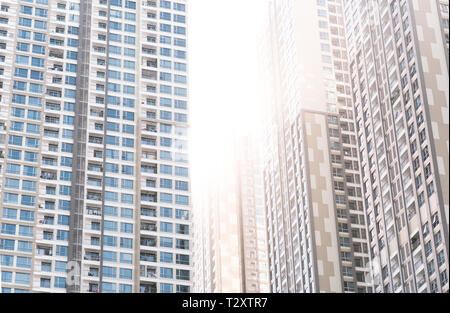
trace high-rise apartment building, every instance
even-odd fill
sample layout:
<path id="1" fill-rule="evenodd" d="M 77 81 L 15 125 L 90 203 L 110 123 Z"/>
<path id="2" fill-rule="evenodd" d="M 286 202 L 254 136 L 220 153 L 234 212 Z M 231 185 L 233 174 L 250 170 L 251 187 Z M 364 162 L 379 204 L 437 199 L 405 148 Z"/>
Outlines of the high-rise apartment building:
<path id="1" fill-rule="evenodd" d="M 358 139 L 364 199 L 364 209 L 367 215 L 374 290 L 378 292 L 448 292 L 449 263 L 448 259 L 449 239 L 448 227 L 449 215 L 449 130 L 448 1 L 381 0 L 377 1 L 345 1 L 345 25 L 348 45 L 352 90 Z"/>
<path id="2" fill-rule="evenodd" d="M 270 267 L 270 281 L 272 292 L 371 292 L 366 224 L 358 159 L 358 151 L 353 113 L 343 16 L 343 1 L 307 1 L 275 0 L 270 5 L 269 23 L 264 31 L 264 43 L 261 49 L 264 54 L 261 68 L 265 68 L 267 108 L 265 126 L 264 174 Z"/>
<path id="3" fill-rule="evenodd" d="M 265 216 L 264 188 L 263 173 L 263 167 L 260 142 L 256 136 L 247 135 L 237 138 L 237 147 L 236 156 L 239 193 L 240 216 L 242 251 L 242 268 L 244 280 L 243 287 L 243 292 L 262 293 L 270 291 L 268 264 L 268 259 L 267 224 Z"/>
<path id="4" fill-rule="evenodd" d="M 189 292 L 191 287 L 191 217 L 189 160 L 187 154 L 188 113 L 186 19 L 186 1 L 78 0 L 1 0 L 0 5 L 0 190 L 1 216 L 0 249 L 2 292 Z"/>
<path id="5" fill-rule="evenodd" d="M 193 288 L 194 292 L 203 293 L 238 293 L 242 292 L 243 281 L 241 257 L 241 242 L 239 218 L 239 206 L 236 182 L 236 167 L 229 157 L 230 146 L 222 140 L 223 145 L 212 158 L 215 164 L 209 164 L 207 177 L 201 180 L 201 185 L 196 185 L 196 190 L 202 190 L 202 194 L 195 194 L 195 203 L 193 211 L 194 234 L 193 261 L 194 271 Z"/>
<path id="6" fill-rule="evenodd" d="M 209 170 L 209 176 L 202 187 L 198 186 L 203 192 L 201 198 L 196 199 L 194 209 L 194 283 L 193 287 L 195 292 L 232 293 L 264 293 L 269 292 L 266 227 L 264 209 L 264 202 L 261 157 L 254 136 L 234 136 L 234 142 L 221 141 L 223 146 L 217 153 L 224 157 L 217 156 L 215 164 Z"/>

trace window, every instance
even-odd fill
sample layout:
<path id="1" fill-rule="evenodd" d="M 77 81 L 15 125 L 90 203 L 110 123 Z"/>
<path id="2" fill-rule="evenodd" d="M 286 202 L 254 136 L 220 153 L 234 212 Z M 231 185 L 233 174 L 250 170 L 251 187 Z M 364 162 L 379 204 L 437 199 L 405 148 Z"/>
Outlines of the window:
<path id="1" fill-rule="evenodd" d="M 32 251 L 32 242 L 24 241 L 18 241 L 18 245 L 17 250 L 23 252 L 27 252 L 31 253 Z M 10 250 L 14 250 L 14 241 L 12 240 L 11 239 L 12 243 L 12 249 L 8 249 Z M 0 239 L 0 249 L 2 249 L 2 242 Z"/>
<path id="2" fill-rule="evenodd" d="M 435 189 L 434 188 L 434 184 L 433 182 L 429 182 L 431 183 L 427 185 L 427 194 L 429 198 L 432 194 L 433 194 Z"/>
<path id="3" fill-rule="evenodd" d="M 160 247 L 174 248 L 173 247 L 173 240 L 172 238 L 164 237 L 160 237 Z"/>
<path id="4" fill-rule="evenodd" d="M 175 62 L 175 70 L 185 72 L 187 71 L 187 67 L 186 64 L 182 63 Z"/>
<path id="5" fill-rule="evenodd" d="M 189 198 L 188 196 L 176 195 L 175 198 L 175 203 L 181 205 L 189 205 Z"/>
<path id="6" fill-rule="evenodd" d="M 17 211 L 16 209 L 4 208 L 3 207 L 3 212 L 2 216 L 3 218 L 12 219 L 17 219 Z"/>
<path id="7" fill-rule="evenodd" d="M 180 224 L 176 224 L 176 233 L 179 234 L 183 234 L 188 235 L 189 233 L 189 225 Z"/>
<path id="8" fill-rule="evenodd" d="M 181 285 L 177 285 L 176 288 L 176 292 L 179 293 L 189 293 L 190 291 L 190 287 L 188 286 Z"/>
<path id="9" fill-rule="evenodd" d="M 181 280 L 189 280 L 190 278 L 190 274 L 189 270 L 185 270 L 177 269 L 176 272 L 176 279 Z"/>
<path id="10" fill-rule="evenodd" d="M 188 177 L 188 168 L 180 167 L 175 167 L 175 175 L 178 176 L 184 177 Z"/>
<path id="11" fill-rule="evenodd" d="M 3 203 L 14 204 L 18 204 L 18 194 L 6 193 L 4 193 L 4 196 Z"/>
<path id="12" fill-rule="evenodd" d="M 174 27 L 174 32 L 175 34 L 186 35 L 186 29 L 185 27 L 175 26 Z"/>
<path id="13" fill-rule="evenodd" d="M 102 282 L 102 292 L 105 293 L 115 293 L 116 291 L 116 284 L 107 282 Z"/>
<path id="14" fill-rule="evenodd" d="M 176 248 L 179 249 L 183 249 L 188 250 L 189 248 L 189 240 L 180 239 L 176 239 Z"/>
<path id="15" fill-rule="evenodd" d="M 58 225 L 67 225 L 68 227 L 69 223 L 69 216 L 63 215 L 58 215 Z"/>
<path id="16" fill-rule="evenodd" d="M 44 272 L 50 272 L 52 271 L 52 267 L 51 263 L 46 262 L 42 262 L 41 265 L 41 271 Z M 65 267 L 64 270 L 65 272 Z"/>
<path id="17" fill-rule="evenodd" d="M 119 274 L 119 278 L 123 279 L 127 279 L 131 280 L 132 278 L 132 271 L 133 270 L 129 269 L 120 268 Z"/>
<path id="18" fill-rule="evenodd" d="M 1 281 L 4 282 L 8 283 L 12 283 L 12 272 L 4 271 L 2 271 L 1 274 Z"/>
<path id="19" fill-rule="evenodd" d="M 172 189 L 172 180 L 168 179 L 162 179 L 161 177 L 160 182 L 160 188 Z"/>
<path id="20" fill-rule="evenodd" d="M 350 239 L 346 237 L 341 237 L 339 238 L 340 242 L 340 245 L 344 247 L 350 247 Z"/>
<path id="21" fill-rule="evenodd" d="M 127 284 L 119 284 L 119 293 L 131 293 L 132 291 L 132 286 Z"/>
<path id="22" fill-rule="evenodd" d="M 173 263 L 173 255 L 172 253 L 164 252 L 160 252 L 160 262 L 167 263 Z"/>
<path id="23" fill-rule="evenodd" d="M 55 277 L 54 282 L 54 288 L 66 288 L 66 278 L 62 277 Z"/>
<path id="24" fill-rule="evenodd" d="M 432 261 L 428 263 L 427 266 L 428 275 L 430 276 L 434 274 L 435 270 L 435 268 L 434 261 Z"/>
<path id="25" fill-rule="evenodd" d="M 11 235 L 15 235 L 16 233 L 16 225 L 14 224 L 7 224 L 3 223 L 1 229 L 1 233 L 4 234 Z"/>
<path id="26" fill-rule="evenodd" d="M 133 224 L 127 223 L 121 223 L 121 232 L 126 233 L 133 233 Z"/>
<path id="27" fill-rule="evenodd" d="M 172 284 L 162 283 L 160 285 L 160 292 L 163 293 L 173 293 L 173 286 Z"/>
<path id="28" fill-rule="evenodd" d="M 445 265 L 445 255 L 443 250 L 439 252 L 437 256 L 438 267 L 441 267 L 444 263 Z"/>
<path id="29" fill-rule="evenodd" d="M 172 174 L 172 166 L 168 165 L 165 165 L 161 164 L 160 166 L 160 170 L 161 174 L 173 175 Z"/>
<path id="30" fill-rule="evenodd" d="M 189 265 L 190 261 L 189 263 L 189 255 L 179 254 L 177 254 L 176 257 L 176 263 L 179 264 L 185 265 Z"/>
<path id="31" fill-rule="evenodd" d="M 133 255 L 128 253 L 120 253 L 120 263 L 127 264 L 132 264 L 132 261 Z"/>
<path id="32" fill-rule="evenodd" d="M 106 246 L 115 247 L 117 246 L 117 237 L 113 236 L 105 236 L 107 235 L 103 236 L 104 245 Z"/>
<path id="33" fill-rule="evenodd" d="M 33 228 L 32 226 L 28 226 L 20 225 L 19 228 L 19 234 L 20 236 L 33 237 Z"/>
<path id="34" fill-rule="evenodd" d="M 15 283 L 18 284 L 24 284 L 28 285 L 30 282 L 30 274 L 24 273 L 20 273 L 16 272 L 15 279 Z"/>
<path id="35" fill-rule="evenodd" d="M 442 271 L 444 272 L 440 273 L 441 285 L 443 288 L 448 282 L 448 280 L 447 271 Z"/>
<path id="36" fill-rule="evenodd" d="M 164 222 L 160 222 L 160 228 L 161 232 L 163 232 L 172 233 L 173 231 L 173 224 L 171 223 Z"/>
<path id="37" fill-rule="evenodd" d="M 172 279 L 173 277 L 173 269 L 169 268 L 167 268 L 161 267 L 160 270 L 160 276 L 161 278 L 165 278 Z"/>
<path id="38" fill-rule="evenodd" d="M 171 208 L 167 208 L 161 207 L 160 210 L 160 215 L 161 217 L 172 218 L 172 210 Z"/>
<path id="39" fill-rule="evenodd" d="M 134 1 L 127 1 L 129 0 L 125 1 L 125 8 L 131 9 L 135 10 L 136 8 L 136 2 Z"/>
<path id="40" fill-rule="evenodd" d="M 442 242 L 441 232 L 440 231 L 434 235 L 435 246 L 438 247 Z"/>
<path id="41" fill-rule="evenodd" d="M 129 238 L 120 238 L 120 246 L 121 248 L 125 248 L 132 249 L 133 247 L 133 239 Z"/>

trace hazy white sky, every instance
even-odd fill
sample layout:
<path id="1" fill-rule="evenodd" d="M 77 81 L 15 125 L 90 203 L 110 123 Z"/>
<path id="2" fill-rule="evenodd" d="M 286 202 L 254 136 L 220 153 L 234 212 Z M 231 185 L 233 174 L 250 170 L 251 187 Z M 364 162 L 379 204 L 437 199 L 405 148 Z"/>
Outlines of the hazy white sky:
<path id="1" fill-rule="evenodd" d="M 257 39 L 266 16 L 267 0 L 188 0 L 189 13 L 188 28 L 189 54 L 191 144 L 190 149 L 193 177 L 208 175 L 206 168 L 217 166 L 216 162 L 221 149 L 221 143 L 229 138 L 233 126 L 243 130 L 247 127 L 254 127 L 255 113 L 261 104 L 258 79 Z"/>

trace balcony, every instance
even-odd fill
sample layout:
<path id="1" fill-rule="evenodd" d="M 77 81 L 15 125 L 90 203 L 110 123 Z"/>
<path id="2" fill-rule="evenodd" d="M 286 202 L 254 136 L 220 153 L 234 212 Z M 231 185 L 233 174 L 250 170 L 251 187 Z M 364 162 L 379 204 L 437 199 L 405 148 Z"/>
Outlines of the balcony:
<path id="1" fill-rule="evenodd" d="M 149 231 L 156 232 L 157 231 L 157 227 L 156 224 L 152 223 L 142 223 L 140 229 L 141 230 L 145 231 Z"/>
<path id="2" fill-rule="evenodd" d="M 157 168 L 154 166 L 142 165 L 141 168 L 141 172 L 144 173 L 157 174 Z"/>
<path id="3" fill-rule="evenodd" d="M 140 275 L 141 277 L 152 278 L 157 278 L 157 270 L 155 267 L 147 266 L 141 266 L 140 269 Z"/>
<path id="4" fill-rule="evenodd" d="M 142 76 L 141 74 L 142 78 L 143 78 L 151 80 L 157 80 L 157 73 L 155 71 L 143 70 L 142 71 Z"/>
<path id="5" fill-rule="evenodd" d="M 56 159 L 49 158 L 43 157 L 42 160 L 42 164 L 45 165 L 53 166 L 57 166 L 57 162 Z"/>
<path id="6" fill-rule="evenodd" d="M 157 293 L 157 289 L 156 284 L 152 285 L 145 285 L 141 284 L 140 289 L 140 293 Z"/>
<path id="7" fill-rule="evenodd" d="M 142 54 L 147 55 L 156 55 L 156 49 L 146 48 L 143 47 L 142 50 Z"/>
<path id="8" fill-rule="evenodd" d="M 145 7 L 156 7 L 157 5 L 155 1 L 143 1 L 142 4 Z"/>
<path id="9" fill-rule="evenodd" d="M 141 201 L 153 202 L 153 203 L 157 202 L 157 198 L 156 194 L 141 194 Z"/>
<path id="10" fill-rule="evenodd" d="M 157 217 L 156 211 L 156 209 L 152 208 L 141 208 L 141 216 Z M 141 230 L 148 230 L 150 229 L 144 229 L 143 226 L 144 228 L 146 224 L 141 224 Z M 150 231 L 156 231 L 156 229 L 155 230 L 151 230 L 151 228 Z M 155 228 L 156 228 L 156 224 L 155 226 L 154 224 Z"/>
<path id="11" fill-rule="evenodd" d="M 103 111 L 96 110 L 92 110 L 91 108 L 90 115 L 90 116 L 95 117 L 103 118 Z"/>
<path id="12" fill-rule="evenodd" d="M 101 211 L 102 210 L 98 209 L 87 208 L 86 211 L 87 215 L 100 216 L 102 215 Z"/>
<path id="13" fill-rule="evenodd" d="M 391 270 L 392 273 L 395 273 L 398 268 L 399 270 L 399 264 L 397 263 L 392 263 Z"/>
<path id="14" fill-rule="evenodd" d="M 91 270 L 90 268 L 87 274 L 87 276 L 92 277 L 99 277 L 99 271 L 100 270 L 96 269 L 91 268 Z"/>
<path id="15" fill-rule="evenodd" d="M 141 141 L 142 145 L 151 146 L 156 146 L 156 139 L 148 138 L 143 137 L 142 139 L 141 137 Z M 157 132 L 155 128 L 152 128 L 151 126 L 149 127 L 148 128 L 149 131 L 153 130 L 153 132 Z"/>
<path id="16" fill-rule="evenodd" d="M 396 281 L 394 281 L 394 285 L 393 288 L 394 292 L 398 292 L 396 291 L 399 290 L 401 287 L 402 286 L 400 281 L 398 280 Z"/>
<path id="17" fill-rule="evenodd" d="M 142 154 L 142 159 L 151 160 L 156 160 L 156 152 L 147 152 L 143 151 Z M 156 168 L 154 166 L 153 169 L 154 173 L 156 172 Z"/>
<path id="18" fill-rule="evenodd" d="M 146 117 L 148 119 L 156 119 L 156 114 L 155 112 L 151 112 L 147 111 L 146 114 L 145 118 Z"/>
<path id="19" fill-rule="evenodd" d="M 88 166 L 88 171 L 97 172 L 102 172 L 103 170 L 102 171 L 102 166 L 98 165 L 90 164 Z"/>
<path id="20" fill-rule="evenodd" d="M 146 101 L 146 105 L 153 106 L 157 105 L 156 104 L 156 100 L 154 99 L 147 99 Z"/>
<path id="21" fill-rule="evenodd" d="M 156 253 L 153 253 L 141 252 L 140 259 L 141 261 L 150 262 L 157 262 L 157 260 Z"/>
<path id="22" fill-rule="evenodd" d="M 101 201 L 101 194 L 99 193 L 88 192 L 86 197 L 88 200 Z"/>
<path id="23" fill-rule="evenodd" d="M 151 68 L 157 68 L 157 61 L 154 59 L 150 59 L 143 63 L 143 65 Z"/>
<path id="24" fill-rule="evenodd" d="M 64 59 L 64 54 L 62 53 L 57 52 L 52 50 L 50 50 L 49 55 L 50 58 L 53 58 Z"/>
<path id="25" fill-rule="evenodd" d="M 157 42 L 157 38 L 154 36 L 147 36 L 146 39 L 147 39 L 146 42 L 151 43 L 155 43 Z M 153 29 L 149 29 L 147 30 L 151 30 Z"/>
<path id="26" fill-rule="evenodd" d="M 97 253 L 93 253 L 89 252 L 85 254 L 84 259 L 84 260 L 93 261 L 99 261 L 99 254 Z"/>
<path id="27" fill-rule="evenodd" d="M 411 250 L 414 252 L 420 245 L 420 239 L 418 231 L 411 239 L 410 243 L 411 247 Z"/>
<path id="28" fill-rule="evenodd" d="M 62 65 L 54 64 L 53 66 L 48 69 L 53 70 L 61 72 L 63 71 L 63 67 Z"/>
<path id="29" fill-rule="evenodd" d="M 151 247 L 155 247 L 157 246 L 157 242 L 156 238 L 149 238 L 141 237 L 140 240 L 140 245 L 142 246 Z"/>
<path id="30" fill-rule="evenodd" d="M 52 172 L 42 171 L 40 177 L 40 178 L 48 180 L 57 180 L 57 174 L 54 172 Z"/>
<path id="31" fill-rule="evenodd" d="M 422 275 L 418 277 L 417 280 L 417 289 L 420 289 L 426 282 L 426 280 L 424 276 Z"/>
<path id="32" fill-rule="evenodd" d="M 91 293 L 97 293 L 99 292 L 98 285 L 94 284 L 89 284 L 89 290 L 87 290 Z"/>
<path id="33" fill-rule="evenodd" d="M 98 144 L 103 144 L 103 138 L 101 137 L 89 136 L 89 143 Z"/>
<path id="34" fill-rule="evenodd" d="M 54 218 L 52 217 L 45 216 L 43 219 L 39 220 L 39 224 L 48 225 L 54 225 Z"/>
<path id="35" fill-rule="evenodd" d="M 36 250 L 36 253 L 39 255 L 47 256 L 51 256 L 53 255 L 52 252 L 52 248 L 43 247 L 39 247 L 39 245 Z"/>
<path id="36" fill-rule="evenodd" d="M 58 117 L 49 116 L 45 116 L 45 123 L 54 124 L 59 124 L 59 120 L 60 121 Z"/>

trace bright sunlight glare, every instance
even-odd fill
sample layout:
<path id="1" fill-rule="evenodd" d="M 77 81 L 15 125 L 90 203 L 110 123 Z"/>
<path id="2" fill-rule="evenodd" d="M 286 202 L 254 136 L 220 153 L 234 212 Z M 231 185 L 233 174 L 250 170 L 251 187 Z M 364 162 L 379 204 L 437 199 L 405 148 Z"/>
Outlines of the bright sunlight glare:
<path id="1" fill-rule="evenodd" d="M 190 153 L 191 158 L 194 200 L 197 192 L 202 190 L 197 183 L 207 181 L 212 173 L 220 170 L 227 158 L 226 144 L 232 140 L 233 129 L 236 134 L 245 134 L 260 127 L 261 100 L 260 96 L 258 72 L 258 44 L 257 39 L 260 34 L 267 8 L 267 0 L 189 0 L 189 11 L 190 91 L 191 140 Z"/>

